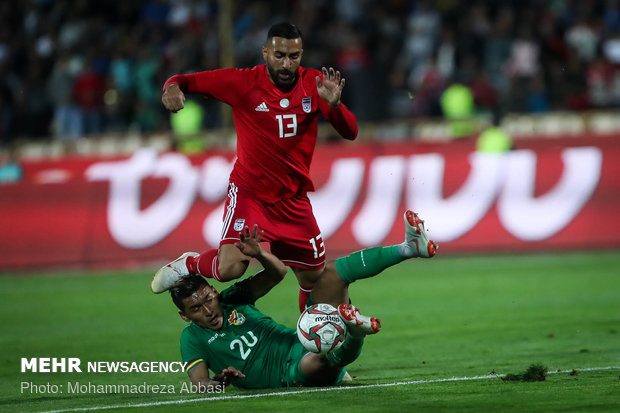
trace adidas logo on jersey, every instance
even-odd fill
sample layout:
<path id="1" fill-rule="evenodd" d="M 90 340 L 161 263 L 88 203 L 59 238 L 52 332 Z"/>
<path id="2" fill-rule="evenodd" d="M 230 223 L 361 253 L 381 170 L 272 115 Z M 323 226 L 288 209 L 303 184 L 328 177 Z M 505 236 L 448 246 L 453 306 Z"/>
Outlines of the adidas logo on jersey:
<path id="1" fill-rule="evenodd" d="M 265 102 L 263 102 L 255 108 L 255 112 L 256 111 L 268 112 L 269 110 Z"/>

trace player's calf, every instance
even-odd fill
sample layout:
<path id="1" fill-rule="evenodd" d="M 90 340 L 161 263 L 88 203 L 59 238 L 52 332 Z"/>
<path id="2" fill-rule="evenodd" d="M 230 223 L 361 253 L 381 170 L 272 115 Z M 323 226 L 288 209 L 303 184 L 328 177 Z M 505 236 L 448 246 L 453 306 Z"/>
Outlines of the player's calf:
<path id="1" fill-rule="evenodd" d="M 219 281 L 229 281 L 237 279 L 243 276 L 249 265 L 250 259 L 245 255 L 233 244 L 224 244 L 220 246 L 219 255 L 215 257 L 215 263 L 212 271 L 213 277 Z"/>

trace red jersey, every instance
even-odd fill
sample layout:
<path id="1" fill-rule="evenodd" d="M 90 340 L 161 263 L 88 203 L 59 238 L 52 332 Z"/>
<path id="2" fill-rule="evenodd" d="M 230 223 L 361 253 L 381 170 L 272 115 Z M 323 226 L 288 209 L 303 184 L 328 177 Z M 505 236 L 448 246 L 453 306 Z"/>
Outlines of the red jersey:
<path id="1" fill-rule="evenodd" d="M 342 103 L 334 110 L 326 101 L 319 97 L 315 78 L 323 75 L 318 70 L 299 67 L 298 80 L 294 88 L 288 92 L 283 92 L 274 85 L 269 78 L 266 65 L 261 65 L 248 69 L 222 69 L 172 77 L 164 84 L 164 90 L 169 84 L 177 83 L 183 92 L 196 93 L 219 100 L 231 106 L 237 135 L 237 159 L 229 180 L 250 191 L 265 202 L 274 203 L 279 200 L 292 197 L 301 192 L 313 191 L 314 187 L 309 175 L 309 170 L 317 138 L 317 128 L 319 111 L 330 122 L 342 137 L 352 140 L 357 137 L 357 121 L 352 112 Z"/>

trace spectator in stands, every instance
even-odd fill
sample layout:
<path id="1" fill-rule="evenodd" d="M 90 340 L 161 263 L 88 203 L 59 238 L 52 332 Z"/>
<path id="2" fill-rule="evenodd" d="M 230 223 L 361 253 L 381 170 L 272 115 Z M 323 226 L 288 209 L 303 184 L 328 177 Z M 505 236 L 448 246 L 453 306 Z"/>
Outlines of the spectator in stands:
<path id="1" fill-rule="evenodd" d="M 75 81 L 75 75 L 72 71 L 71 66 L 71 54 L 66 50 L 62 50 L 52 69 L 52 73 L 48 81 L 47 89 L 47 93 L 54 107 L 53 124 L 53 135 L 59 139 L 64 140 L 73 140 L 79 137 L 81 133 L 79 110 L 74 100 L 73 90 Z"/>
<path id="2" fill-rule="evenodd" d="M 514 111 L 608 108 L 620 105 L 620 75 L 611 74 L 609 97 L 602 93 L 601 68 L 620 62 L 620 2 L 616 0 L 596 0 L 585 2 L 502 2 L 483 0 L 474 2 L 390 1 L 386 2 L 341 0 L 333 2 L 302 0 L 286 6 L 265 0 L 247 0 L 233 15 L 235 66 L 250 66 L 262 60 L 255 43 L 275 21 L 288 20 L 297 22 L 310 40 L 304 47 L 304 58 L 309 68 L 343 59 L 351 69 L 347 77 L 360 77 L 353 85 L 366 85 L 368 89 L 348 90 L 363 102 L 371 102 L 376 109 L 365 103 L 360 104 L 359 117 L 361 121 L 404 117 L 433 115 L 432 107 L 409 101 L 407 79 L 419 78 L 432 58 L 444 83 L 471 82 L 490 84 L 495 91 L 498 104 Z M 61 140 L 92 132 L 111 131 L 124 132 L 135 126 L 147 134 L 168 127 L 167 115 L 158 109 L 158 86 L 167 73 L 184 73 L 221 66 L 217 0 L 171 2 L 163 0 L 108 2 L 65 1 L 0 1 L 0 75 L 0 137 L 33 137 L 48 130 Z M 83 73 L 76 85 L 76 95 L 67 94 L 68 86 L 76 80 L 75 64 L 84 60 L 96 64 L 95 77 Z M 107 87 L 110 79 L 112 110 L 109 117 L 103 115 L 103 93 Z M 86 122 L 83 131 L 76 131 L 72 101 L 77 104 Z M 346 27 L 351 43 L 329 42 L 342 37 L 340 27 Z M 49 85 L 36 93 L 30 82 Z M 209 125 L 221 126 L 221 118 L 208 118 Z M 44 94 L 30 102 L 24 98 Z M 50 69 L 37 72 L 36 66 Z M 50 118 L 50 104 L 55 115 Z"/>
<path id="3" fill-rule="evenodd" d="M 7 148 L 0 149 L 0 184 L 11 183 L 17 182 L 21 180 L 23 175 L 23 169 L 18 159 L 15 145 L 12 145 Z"/>
<path id="4" fill-rule="evenodd" d="M 32 136 L 36 138 L 46 137 L 50 135 L 50 126 L 53 113 L 53 108 L 47 93 L 45 93 L 47 86 L 47 81 L 46 77 L 47 71 L 44 66 L 44 62 L 39 59 L 33 58 L 31 62 L 25 70 L 26 74 L 25 81 L 21 92 L 21 106 L 18 114 L 22 119 L 23 128 L 28 136 Z"/>
<path id="5" fill-rule="evenodd" d="M 4 64 L 0 61 L 0 143 L 8 144 L 12 142 L 15 136 L 16 100 L 16 94 L 18 93 L 19 79 L 15 74 L 8 71 L 8 65 Z"/>
<path id="6" fill-rule="evenodd" d="M 73 94 L 78 107 L 80 122 L 80 135 L 100 134 L 103 130 L 103 99 L 106 88 L 105 76 L 95 70 L 95 63 L 93 57 L 88 57 L 85 61 L 82 71 L 78 76 L 74 85 Z"/>

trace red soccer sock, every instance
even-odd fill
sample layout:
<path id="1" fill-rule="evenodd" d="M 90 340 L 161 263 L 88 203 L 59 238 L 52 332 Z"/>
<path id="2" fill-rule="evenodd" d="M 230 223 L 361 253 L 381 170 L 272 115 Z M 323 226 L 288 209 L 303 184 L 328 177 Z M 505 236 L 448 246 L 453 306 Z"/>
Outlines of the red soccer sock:
<path id="1" fill-rule="evenodd" d="M 306 304 L 309 298 L 313 288 L 313 286 L 308 286 L 304 287 L 300 286 L 299 295 L 299 309 L 301 314 L 305 309 Z"/>
<path id="2" fill-rule="evenodd" d="M 193 257 L 188 257 L 186 263 L 189 272 L 193 274 L 199 274 L 207 278 L 212 278 L 218 281 L 222 281 L 218 271 L 218 249 L 212 249 L 202 252 L 199 256 Z"/>

